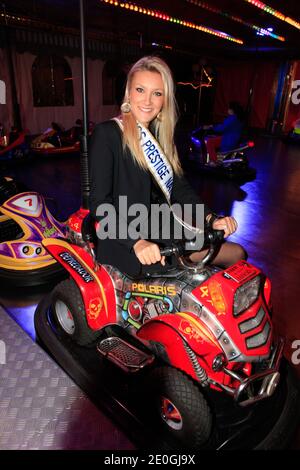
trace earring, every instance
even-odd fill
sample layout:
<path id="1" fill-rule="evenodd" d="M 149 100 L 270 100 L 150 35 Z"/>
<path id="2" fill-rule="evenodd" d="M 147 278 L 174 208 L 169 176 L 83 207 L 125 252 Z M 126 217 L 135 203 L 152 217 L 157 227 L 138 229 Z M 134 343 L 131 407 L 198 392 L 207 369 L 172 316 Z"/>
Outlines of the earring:
<path id="1" fill-rule="evenodd" d="M 131 110 L 131 106 L 129 102 L 123 102 L 120 108 L 122 113 L 125 113 L 126 114 L 130 112 Z"/>
<path id="2" fill-rule="evenodd" d="M 161 110 L 156 117 L 157 120 L 161 122 L 163 119 L 163 114 Z"/>

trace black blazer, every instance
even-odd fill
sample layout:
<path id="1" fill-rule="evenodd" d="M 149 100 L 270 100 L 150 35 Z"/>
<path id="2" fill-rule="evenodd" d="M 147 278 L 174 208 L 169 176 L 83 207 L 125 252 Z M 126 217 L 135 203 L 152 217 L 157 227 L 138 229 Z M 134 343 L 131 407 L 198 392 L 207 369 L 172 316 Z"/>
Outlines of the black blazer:
<path id="1" fill-rule="evenodd" d="M 97 125 L 91 137 L 89 148 L 89 159 L 91 184 L 90 203 L 90 209 L 93 216 L 100 221 L 102 217 L 95 215 L 99 204 L 109 203 L 114 205 L 118 216 L 119 208 L 119 196 L 127 196 L 127 207 L 136 203 L 144 204 L 150 212 L 152 178 L 150 173 L 139 167 L 132 157 L 129 149 L 123 150 L 121 130 L 115 121 L 111 120 Z M 133 247 L 137 240 L 127 239 L 111 239 L 99 240 L 97 248 L 97 258 L 100 263 L 112 265 L 132 276 L 137 276 L 141 270 L 141 265 L 134 252 Z M 177 202 L 183 204 L 194 204 L 202 202 L 187 182 L 184 177 L 179 177 L 174 174 L 171 202 Z M 205 205 L 205 215 L 211 212 Z M 133 218 L 128 216 L 128 225 Z M 118 235 L 118 223 L 115 231 Z"/>

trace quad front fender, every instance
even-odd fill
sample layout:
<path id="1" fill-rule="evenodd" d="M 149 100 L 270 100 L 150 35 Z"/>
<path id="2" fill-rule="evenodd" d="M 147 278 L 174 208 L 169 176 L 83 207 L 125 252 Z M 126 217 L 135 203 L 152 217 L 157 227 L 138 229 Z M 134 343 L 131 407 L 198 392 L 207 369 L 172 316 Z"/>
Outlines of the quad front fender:
<path id="1" fill-rule="evenodd" d="M 101 328 L 109 323 L 116 323 L 116 301 L 112 281 L 106 270 L 101 265 L 96 272 L 94 265 L 94 261 L 88 252 L 81 247 L 72 244 L 64 240 L 60 239 L 48 238 L 43 241 L 43 244 L 48 251 L 69 273 L 80 289 L 85 308 L 87 323 L 91 329 L 96 330 Z"/>
<path id="2" fill-rule="evenodd" d="M 197 316 L 189 312 L 178 312 L 174 314 L 161 315 L 150 320 L 143 324 L 137 332 L 137 336 L 143 340 L 154 341 L 163 345 L 166 353 L 171 364 L 175 367 L 184 371 L 191 376 L 197 379 L 193 365 L 187 351 L 188 348 L 195 354 L 200 365 L 206 369 L 210 367 L 211 360 L 216 354 L 220 352 L 220 347 L 209 331 L 202 325 Z"/>

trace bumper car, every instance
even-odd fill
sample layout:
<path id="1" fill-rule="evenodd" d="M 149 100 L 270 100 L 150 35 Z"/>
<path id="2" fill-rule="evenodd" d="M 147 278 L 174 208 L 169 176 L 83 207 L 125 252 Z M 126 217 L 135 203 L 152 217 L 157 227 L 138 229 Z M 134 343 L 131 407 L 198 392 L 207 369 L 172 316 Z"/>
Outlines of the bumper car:
<path id="1" fill-rule="evenodd" d="M 230 179 L 234 179 L 253 180 L 256 175 L 256 170 L 250 167 L 247 155 L 247 150 L 254 147 L 254 142 L 250 141 L 241 143 L 238 147 L 226 152 L 217 151 L 217 160 L 215 163 L 210 161 L 206 145 L 206 140 L 209 136 L 206 131 L 201 127 L 194 130 L 190 135 L 189 160 L 195 164 L 200 171 L 217 176 Z"/>
<path id="2" fill-rule="evenodd" d="M 61 129 L 59 125 L 53 122 L 51 127 L 42 134 L 34 138 L 31 143 L 31 152 L 35 155 L 46 156 L 57 155 L 55 156 L 70 154 L 79 154 L 80 150 L 80 143 L 79 139 L 82 132 L 82 128 L 78 125 L 71 128 L 65 131 Z"/>
<path id="3" fill-rule="evenodd" d="M 163 275 L 153 273 L 134 280 L 112 266 L 96 264 L 90 231 L 85 229 L 85 211 L 72 217 L 68 229 L 68 239 L 50 238 L 43 240 L 43 244 L 69 275 L 38 305 L 35 315 L 35 325 L 37 336 L 58 362 L 89 395 L 99 402 L 99 398 L 114 401 L 109 410 L 127 411 L 139 436 L 148 432 L 147 447 L 169 449 L 278 449 L 287 446 L 299 419 L 299 394 L 291 369 L 282 357 L 284 340 L 276 334 L 272 323 L 271 281 L 256 267 L 245 261 L 241 261 L 224 270 L 210 264 L 222 239 L 222 234 L 207 227 L 206 238 L 209 248 L 208 253 L 203 262 L 196 264 L 189 262 L 177 245 L 161 250 L 163 256 L 177 256 L 178 266 Z"/>
<path id="4" fill-rule="evenodd" d="M 300 142 L 300 119 L 296 119 L 293 123 L 292 127 L 286 135 L 282 139 L 284 143 L 289 144 L 299 144 Z"/>
<path id="5" fill-rule="evenodd" d="M 293 129 L 286 135 L 282 139 L 284 143 L 289 144 L 300 144 L 300 129 Z"/>
<path id="6" fill-rule="evenodd" d="M 42 240 L 48 237 L 63 237 L 65 233 L 65 224 L 56 220 L 48 210 L 44 197 L 35 192 L 20 192 L 14 180 L 7 178 L 1 178 L 0 185 L 0 279 L 3 286 L 32 286 L 60 280 L 64 274 L 61 267 L 46 251 L 42 245 Z"/>
<path id="7" fill-rule="evenodd" d="M 0 138 L 0 161 L 6 161 L 14 159 L 19 159 L 28 156 L 29 152 L 29 146 L 26 140 L 26 132 L 21 131 L 23 132 L 19 132 L 14 141 L 8 137 L 10 136 L 5 136 Z"/>
<path id="8" fill-rule="evenodd" d="M 31 146 L 31 150 L 32 154 L 46 157 L 51 156 L 55 156 L 73 154 L 78 154 L 79 156 L 80 147 L 80 143 L 76 142 L 72 144 L 59 146 L 54 146 L 53 144 L 46 142 L 42 143 Z"/>

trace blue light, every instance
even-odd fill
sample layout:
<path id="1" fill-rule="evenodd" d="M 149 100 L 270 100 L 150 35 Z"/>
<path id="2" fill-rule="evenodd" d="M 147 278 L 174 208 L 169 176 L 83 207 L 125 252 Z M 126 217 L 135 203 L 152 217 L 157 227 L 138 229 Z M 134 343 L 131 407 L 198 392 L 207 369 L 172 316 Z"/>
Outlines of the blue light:
<path id="1" fill-rule="evenodd" d="M 271 33 L 273 32 L 273 28 L 271 27 L 265 29 L 264 28 L 260 28 L 259 31 L 256 32 L 257 35 L 262 36 L 268 35 L 267 31 L 268 32 Z"/>

